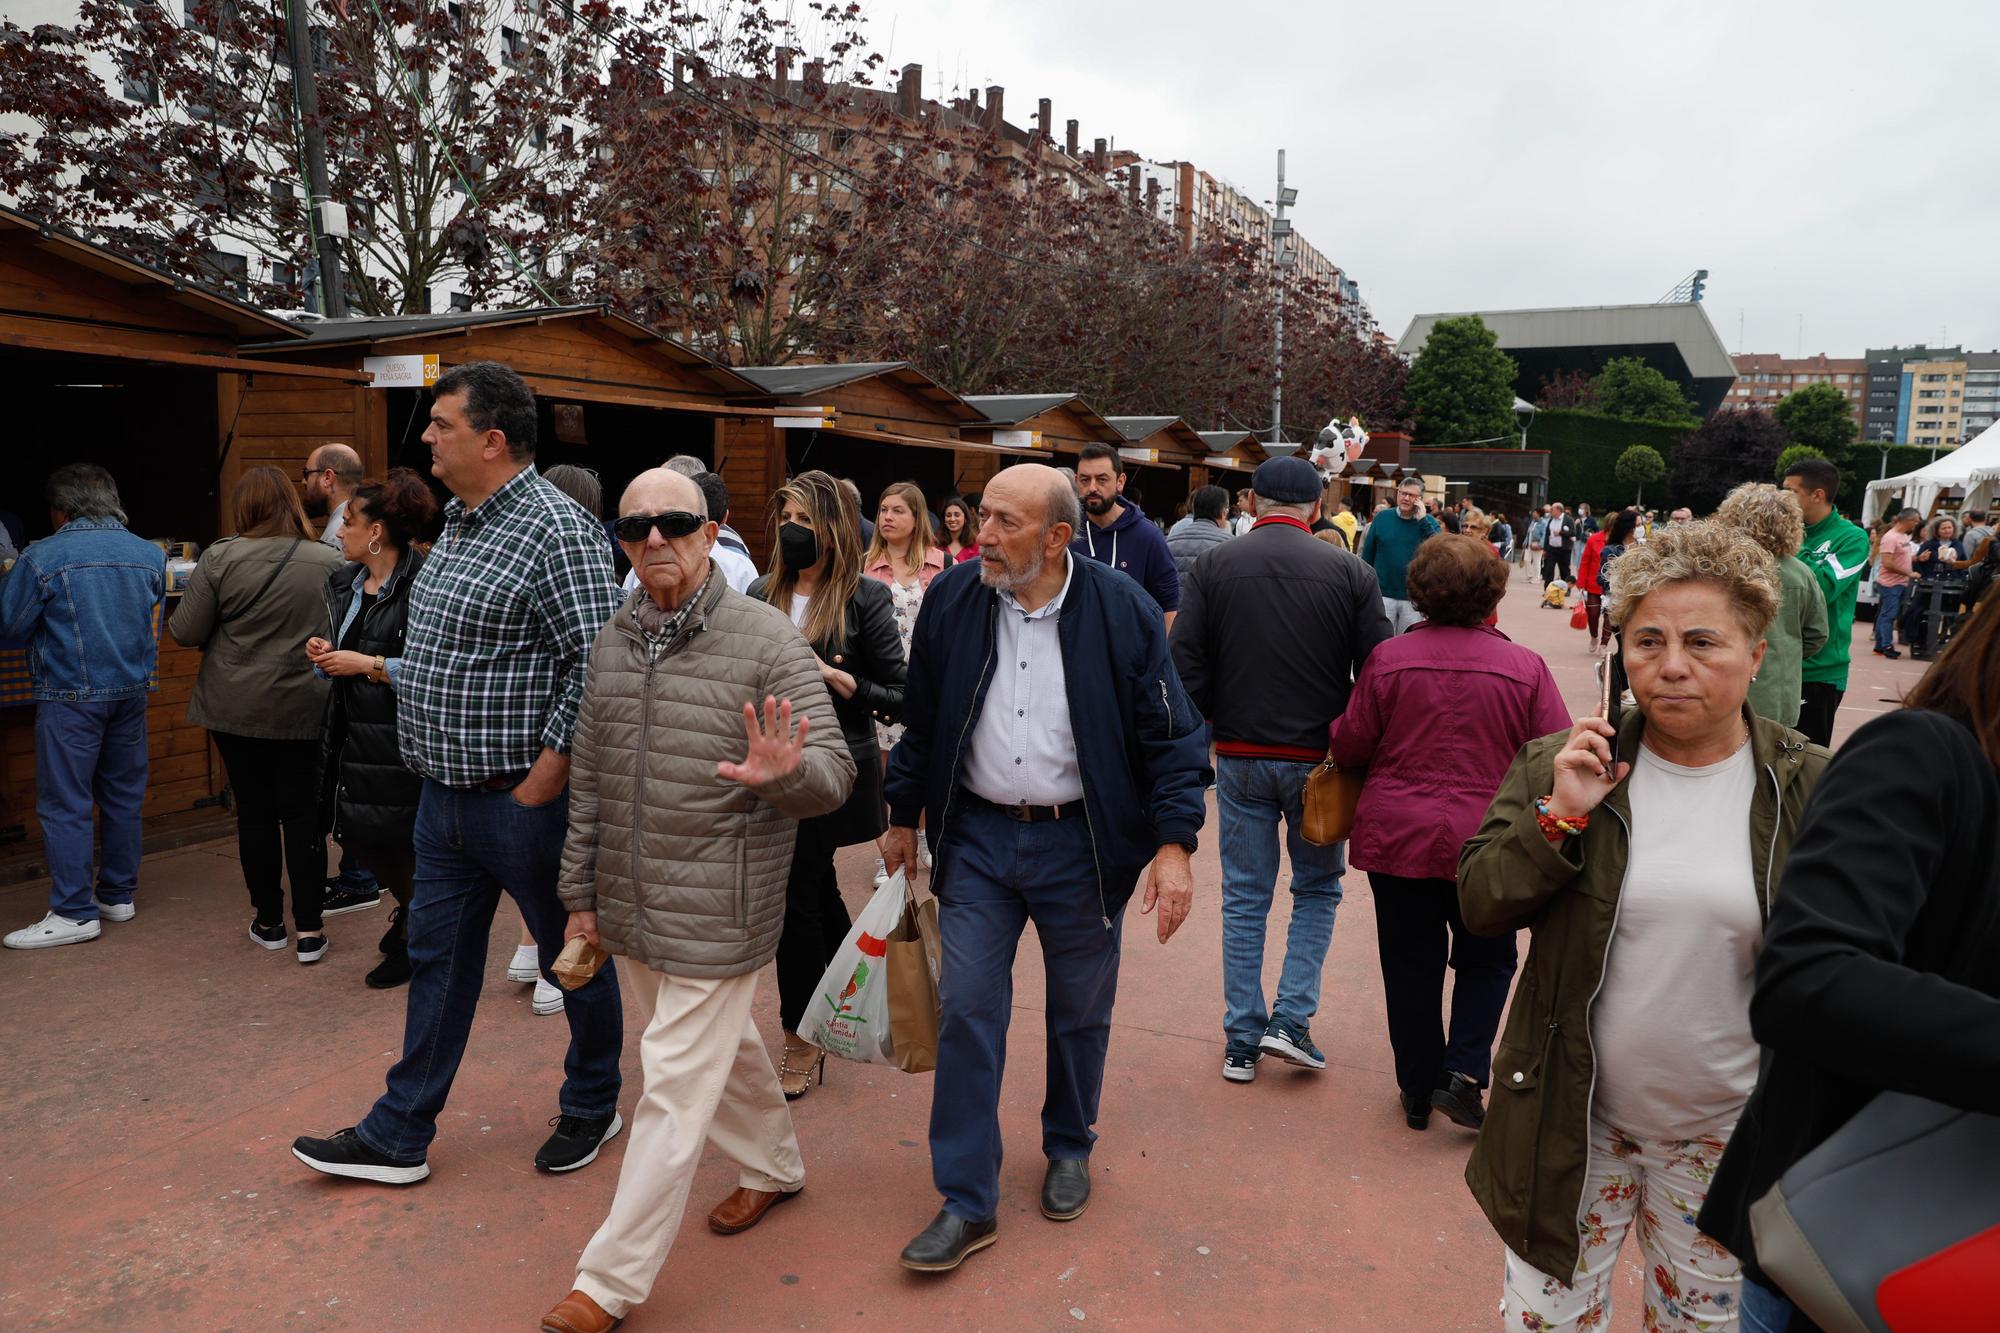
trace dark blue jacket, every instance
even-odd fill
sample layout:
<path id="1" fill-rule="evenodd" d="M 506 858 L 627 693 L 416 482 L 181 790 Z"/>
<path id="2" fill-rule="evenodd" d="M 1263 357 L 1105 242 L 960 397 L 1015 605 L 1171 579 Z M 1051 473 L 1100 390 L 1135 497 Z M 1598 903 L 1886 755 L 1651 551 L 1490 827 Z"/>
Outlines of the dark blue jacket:
<path id="1" fill-rule="evenodd" d="M 1104 916 L 1108 923 L 1131 896 L 1139 874 L 1163 844 L 1177 843 L 1194 850 L 1206 814 L 1207 728 L 1185 693 L 1172 661 L 1158 609 L 1138 585 L 1087 559 L 1077 558 L 1058 624 L 1067 695 Z M 966 740 L 983 705 L 992 676 L 999 595 L 980 581 L 977 561 L 947 568 L 927 588 L 914 630 L 903 711 L 904 736 L 890 754 L 885 790 L 893 825 L 915 827 L 921 812 L 938 863 L 940 898 L 950 899 L 948 860 Z"/>
<path id="2" fill-rule="evenodd" d="M 1177 611 L 1180 603 L 1180 576 L 1165 537 L 1145 516 L 1135 501 L 1121 496 L 1123 510 L 1108 528 L 1100 529 L 1086 517 L 1070 549 L 1073 554 L 1116 569 L 1137 581 L 1163 612 Z"/>

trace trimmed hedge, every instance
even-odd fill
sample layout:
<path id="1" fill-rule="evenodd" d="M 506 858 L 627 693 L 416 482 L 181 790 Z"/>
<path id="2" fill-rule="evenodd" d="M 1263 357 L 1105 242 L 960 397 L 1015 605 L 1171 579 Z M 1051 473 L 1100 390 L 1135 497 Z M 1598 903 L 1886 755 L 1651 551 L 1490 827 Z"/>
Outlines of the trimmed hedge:
<path id="1" fill-rule="evenodd" d="M 1528 429 L 1528 448 L 1549 450 L 1549 497 L 1573 508 L 1579 502 L 1589 502 L 1599 514 L 1631 503 L 1632 488 L 1618 480 L 1614 470 L 1618 457 L 1633 444 L 1646 444 L 1657 450 L 1671 465 L 1677 444 L 1700 424 L 1693 421 L 1678 425 L 1633 421 L 1589 411 L 1569 409 L 1539 410 Z M 1656 483 L 1647 503 L 1656 507 L 1665 497 L 1665 483 Z"/>
<path id="2" fill-rule="evenodd" d="M 1862 511 L 1867 484 L 1884 476 L 1882 452 L 1878 446 L 1858 443 L 1849 447 L 1833 460 L 1842 469 L 1842 487 L 1838 502 L 1840 512 L 1858 521 Z M 1929 465 L 1934 453 L 1928 446 L 1892 445 L 1888 451 L 1886 476 L 1893 477 L 1904 475 Z M 1938 450 L 1937 457 L 1944 457 L 1946 451 Z"/>

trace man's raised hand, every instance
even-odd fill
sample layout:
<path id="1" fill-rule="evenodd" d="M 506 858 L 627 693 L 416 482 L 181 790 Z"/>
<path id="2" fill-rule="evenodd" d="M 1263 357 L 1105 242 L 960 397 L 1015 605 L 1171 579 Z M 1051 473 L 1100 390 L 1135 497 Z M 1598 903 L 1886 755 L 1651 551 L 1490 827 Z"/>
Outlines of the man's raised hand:
<path id="1" fill-rule="evenodd" d="M 779 701 L 767 694 L 763 706 L 763 715 L 760 720 L 754 703 L 746 702 L 743 708 L 748 751 L 742 763 L 718 762 L 717 777 L 749 786 L 764 785 L 786 777 L 799 767 L 810 725 L 810 717 L 800 716 L 795 729 L 792 724 L 792 704 L 790 700 Z"/>

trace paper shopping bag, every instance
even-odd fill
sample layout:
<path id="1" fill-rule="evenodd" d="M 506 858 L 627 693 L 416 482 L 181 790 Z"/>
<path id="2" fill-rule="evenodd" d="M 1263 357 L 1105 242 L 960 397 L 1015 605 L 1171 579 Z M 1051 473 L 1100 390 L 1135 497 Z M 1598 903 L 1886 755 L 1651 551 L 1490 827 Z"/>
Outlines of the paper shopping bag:
<path id="1" fill-rule="evenodd" d="M 919 905 L 913 893 L 906 896 L 902 916 L 886 941 L 889 1025 L 895 1065 L 905 1072 L 920 1073 L 935 1070 L 941 1007 L 937 978 L 938 944 L 936 899 L 928 897 Z"/>

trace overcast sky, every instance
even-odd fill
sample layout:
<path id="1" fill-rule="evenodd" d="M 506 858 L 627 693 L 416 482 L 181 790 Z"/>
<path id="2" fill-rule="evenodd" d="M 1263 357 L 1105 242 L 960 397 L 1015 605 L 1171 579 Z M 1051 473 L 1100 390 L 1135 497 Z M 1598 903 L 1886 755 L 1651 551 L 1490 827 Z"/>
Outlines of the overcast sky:
<path id="1" fill-rule="evenodd" d="M 2000 347 L 2000 5 L 1971 3 L 1704 3 L 1627 0 L 1434 3 L 1220 0 L 865 0 L 872 42 L 894 66 L 923 63 L 927 96 L 958 86 L 1004 85 L 1009 120 L 1030 124 L 1037 97 L 1052 97 L 1056 125 L 1077 117 L 1084 144 L 1102 135 L 1157 160 L 1186 159 L 1268 200 L 1278 147 L 1287 148 L 1299 231 L 1356 279 L 1382 328 L 1398 338 L 1416 312 L 1656 301 L 1697 267 L 1710 269 L 1705 308 L 1729 350 L 1859 356 L 1865 347 L 1942 340 L 1984 350 Z"/>

